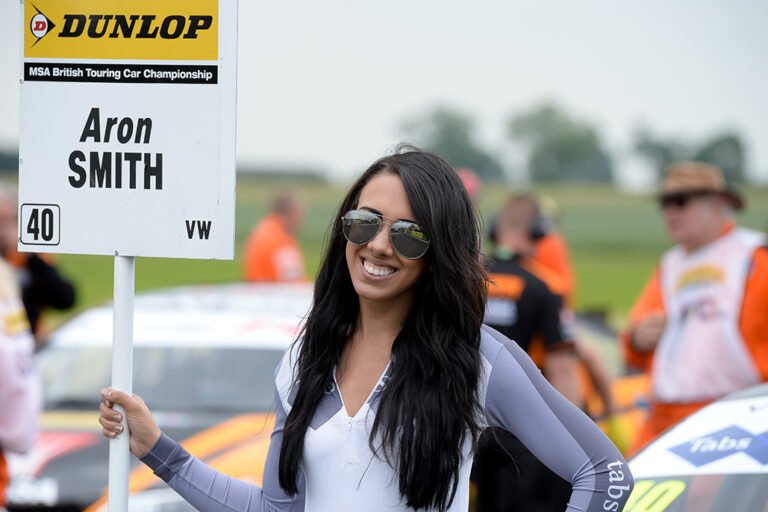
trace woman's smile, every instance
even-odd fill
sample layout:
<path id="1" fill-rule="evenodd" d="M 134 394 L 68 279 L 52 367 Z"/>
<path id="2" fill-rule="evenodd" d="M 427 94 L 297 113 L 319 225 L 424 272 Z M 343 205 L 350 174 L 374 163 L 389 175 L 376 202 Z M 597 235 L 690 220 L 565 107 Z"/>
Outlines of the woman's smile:
<path id="1" fill-rule="evenodd" d="M 374 262 L 361 256 L 361 260 L 364 271 L 370 276 L 376 278 L 385 278 L 390 276 L 399 270 L 394 267 Z"/>

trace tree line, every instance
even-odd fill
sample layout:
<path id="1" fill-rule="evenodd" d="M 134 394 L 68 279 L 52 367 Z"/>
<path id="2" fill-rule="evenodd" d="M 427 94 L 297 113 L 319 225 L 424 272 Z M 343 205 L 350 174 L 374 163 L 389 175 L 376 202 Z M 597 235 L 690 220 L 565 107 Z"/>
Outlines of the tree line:
<path id="1" fill-rule="evenodd" d="M 570 183 L 613 183 L 616 162 L 595 126 L 587 120 L 580 119 L 554 103 L 545 102 L 512 116 L 504 127 L 505 138 L 523 158 L 527 175 L 533 183 L 563 182 Z M 403 121 L 400 126 L 403 132 L 417 144 L 445 156 L 454 167 L 470 167 L 483 179 L 489 181 L 504 181 L 508 178 L 500 158 L 477 141 L 474 119 L 469 114 L 450 107 L 437 107 L 428 112 Z M 661 136 L 646 128 L 638 128 L 633 135 L 630 152 L 646 161 L 660 179 L 668 163 L 685 160 L 694 160 L 712 163 L 721 167 L 728 181 L 735 184 L 743 183 L 746 179 L 745 168 L 745 147 L 740 135 L 734 132 L 718 133 L 703 141 L 689 141 Z"/>

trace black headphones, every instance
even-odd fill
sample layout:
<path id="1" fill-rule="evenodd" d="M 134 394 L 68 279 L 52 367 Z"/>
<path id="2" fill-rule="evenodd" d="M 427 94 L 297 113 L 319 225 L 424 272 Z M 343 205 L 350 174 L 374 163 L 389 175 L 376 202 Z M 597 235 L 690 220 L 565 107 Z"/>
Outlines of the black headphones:
<path id="1" fill-rule="evenodd" d="M 535 210 L 528 227 L 529 236 L 535 241 L 537 241 L 547 236 L 551 231 L 552 226 L 550 220 L 542 214 L 537 207 Z"/>

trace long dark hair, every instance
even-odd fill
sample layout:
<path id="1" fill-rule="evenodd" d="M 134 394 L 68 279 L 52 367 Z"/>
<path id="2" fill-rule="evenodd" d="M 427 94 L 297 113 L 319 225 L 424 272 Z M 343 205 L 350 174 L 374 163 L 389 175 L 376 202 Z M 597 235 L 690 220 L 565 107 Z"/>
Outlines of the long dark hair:
<path id="1" fill-rule="evenodd" d="M 290 495 L 297 492 L 297 474 L 303 450 L 304 437 L 318 402 L 332 380 L 333 371 L 355 326 L 359 311 L 359 302 L 348 271 L 345 255 L 346 245 L 340 219 L 345 212 L 356 207 L 362 188 L 376 175 L 387 171 L 401 178 L 416 220 L 425 230 L 431 241 L 424 272 L 415 288 L 414 304 L 392 346 L 391 375 L 382 392 L 369 440 L 372 451 L 382 456 L 398 473 L 400 492 L 410 507 L 446 510 L 455 497 L 466 442 L 476 443 L 480 428 L 478 423 L 479 405 L 477 389 L 481 368 L 479 344 L 486 294 L 485 274 L 478 262 L 481 231 L 477 214 L 458 176 L 446 161 L 436 155 L 401 145 L 395 154 L 381 158 L 368 168 L 347 193 L 332 224 L 324 257 L 316 280 L 313 305 L 305 325 L 296 374 L 298 388 L 284 427 L 279 466 L 279 483 Z"/>

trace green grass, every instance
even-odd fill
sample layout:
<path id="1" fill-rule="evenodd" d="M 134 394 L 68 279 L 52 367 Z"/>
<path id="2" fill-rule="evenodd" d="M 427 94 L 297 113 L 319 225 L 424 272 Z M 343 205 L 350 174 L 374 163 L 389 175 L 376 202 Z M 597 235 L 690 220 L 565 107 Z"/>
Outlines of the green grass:
<path id="1" fill-rule="evenodd" d="M 614 325 L 621 325 L 643 283 L 650 273 L 662 251 L 669 245 L 664 235 L 661 217 L 652 198 L 626 196 L 606 187 L 560 186 L 540 190 L 558 201 L 562 215 L 561 229 L 570 245 L 578 282 L 577 309 L 600 309 L 605 311 Z M 269 208 L 269 199 L 276 191 L 291 187 L 308 205 L 306 220 L 299 236 L 310 274 L 314 274 L 319 264 L 323 242 L 329 222 L 345 192 L 345 187 L 291 181 L 259 180 L 252 177 L 239 176 L 237 190 L 236 243 L 236 259 L 232 261 L 189 260 L 152 258 L 138 258 L 136 264 L 136 290 L 141 290 L 185 284 L 237 281 L 241 275 L 241 246 L 253 226 Z M 113 291 L 113 258 L 104 256 L 58 255 L 61 270 L 75 282 L 78 288 L 78 310 L 111 298 Z M 768 226 L 768 190 L 758 190 L 748 193 L 748 213 L 739 218 L 743 225 L 765 230 Z M 511 189 L 487 187 L 479 207 L 486 218 L 497 209 Z M 57 315 L 51 319 L 55 322 L 61 320 L 63 316 Z"/>

